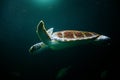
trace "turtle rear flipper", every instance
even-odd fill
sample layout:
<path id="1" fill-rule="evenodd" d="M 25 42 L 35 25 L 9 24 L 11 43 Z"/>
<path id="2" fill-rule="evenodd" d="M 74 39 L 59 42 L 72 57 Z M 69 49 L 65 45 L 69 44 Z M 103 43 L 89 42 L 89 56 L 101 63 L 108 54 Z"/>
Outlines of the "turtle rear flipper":
<path id="1" fill-rule="evenodd" d="M 38 36 L 42 42 L 48 45 L 51 40 L 51 39 L 48 33 L 47 32 L 43 21 L 41 20 L 37 26 L 37 28 L 36 32 L 38 35 Z M 52 32 L 52 30 L 51 28 L 49 31 L 49 33 L 51 29 Z"/>

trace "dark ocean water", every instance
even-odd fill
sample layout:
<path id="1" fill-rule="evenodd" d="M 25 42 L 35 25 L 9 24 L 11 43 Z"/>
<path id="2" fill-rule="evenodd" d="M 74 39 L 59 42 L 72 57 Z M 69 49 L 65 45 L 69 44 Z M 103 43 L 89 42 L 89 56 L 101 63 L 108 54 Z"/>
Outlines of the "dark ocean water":
<path id="1" fill-rule="evenodd" d="M 102 80 L 113 79 L 113 80 L 117 77 L 115 72 L 117 69 L 115 64 L 113 64 L 117 62 L 117 53 L 116 42 L 118 46 L 119 39 L 118 36 L 119 29 L 118 28 L 118 13 L 117 2 L 114 0 L 57 0 L 42 0 L 1 0 L 0 3 L 0 36 L 1 34 L 0 41 L 0 73 L 1 78 L 0 80 L 7 80 L 5 79 L 14 80 L 55 80 L 57 75 L 58 80 L 86 80 L 90 79 L 95 80 Z M 36 27 L 38 23 L 40 20 L 44 20 L 45 23 L 47 28 L 49 28 L 53 27 L 55 32 L 56 31 L 68 29 L 80 30 L 87 31 L 91 31 L 106 35 L 110 37 L 111 38 L 110 45 L 108 46 L 95 46 L 90 45 L 86 46 L 81 46 L 65 50 L 59 51 L 51 51 L 47 50 L 37 55 L 30 55 L 29 51 L 28 51 L 30 47 L 31 46 L 36 43 L 40 42 L 36 34 Z"/>

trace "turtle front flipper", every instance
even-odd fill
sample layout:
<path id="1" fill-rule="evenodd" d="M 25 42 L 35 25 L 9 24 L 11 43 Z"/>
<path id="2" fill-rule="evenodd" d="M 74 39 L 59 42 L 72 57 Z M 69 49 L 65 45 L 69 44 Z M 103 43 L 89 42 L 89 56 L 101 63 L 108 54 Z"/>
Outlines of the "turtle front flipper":
<path id="1" fill-rule="evenodd" d="M 51 36 L 53 32 L 53 28 L 51 28 L 47 30 L 48 35 Z"/>
<path id="2" fill-rule="evenodd" d="M 48 45 L 50 43 L 51 39 L 48 33 L 47 32 L 43 21 L 41 20 L 37 26 L 37 28 L 36 32 L 38 36 L 42 42 Z"/>

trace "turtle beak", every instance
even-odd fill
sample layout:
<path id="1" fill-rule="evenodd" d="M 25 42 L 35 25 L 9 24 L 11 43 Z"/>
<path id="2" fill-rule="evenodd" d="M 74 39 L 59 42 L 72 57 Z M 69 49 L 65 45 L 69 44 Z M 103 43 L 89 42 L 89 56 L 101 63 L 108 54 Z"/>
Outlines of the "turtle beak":
<path id="1" fill-rule="evenodd" d="M 31 46 L 29 50 L 30 53 L 32 53 L 36 50 L 35 46 Z"/>
<path id="2" fill-rule="evenodd" d="M 38 43 L 34 44 L 34 45 L 30 47 L 29 52 L 32 53 L 33 53 L 40 49 L 41 47 L 40 43 Z"/>
<path id="3" fill-rule="evenodd" d="M 110 40 L 110 37 L 103 35 L 99 35 L 101 36 L 97 37 L 96 41 L 103 41 Z"/>

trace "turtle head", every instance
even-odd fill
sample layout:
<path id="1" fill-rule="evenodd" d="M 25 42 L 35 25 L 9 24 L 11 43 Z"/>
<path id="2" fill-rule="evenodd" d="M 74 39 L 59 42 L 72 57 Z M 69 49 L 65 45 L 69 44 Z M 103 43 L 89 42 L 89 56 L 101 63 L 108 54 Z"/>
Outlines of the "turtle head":
<path id="1" fill-rule="evenodd" d="M 47 46 L 42 42 L 38 43 L 37 43 L 30 47 L 29 51 L 30 53 L 34 53 L 37 52 L 43 48 L 45 48 Z"/>

